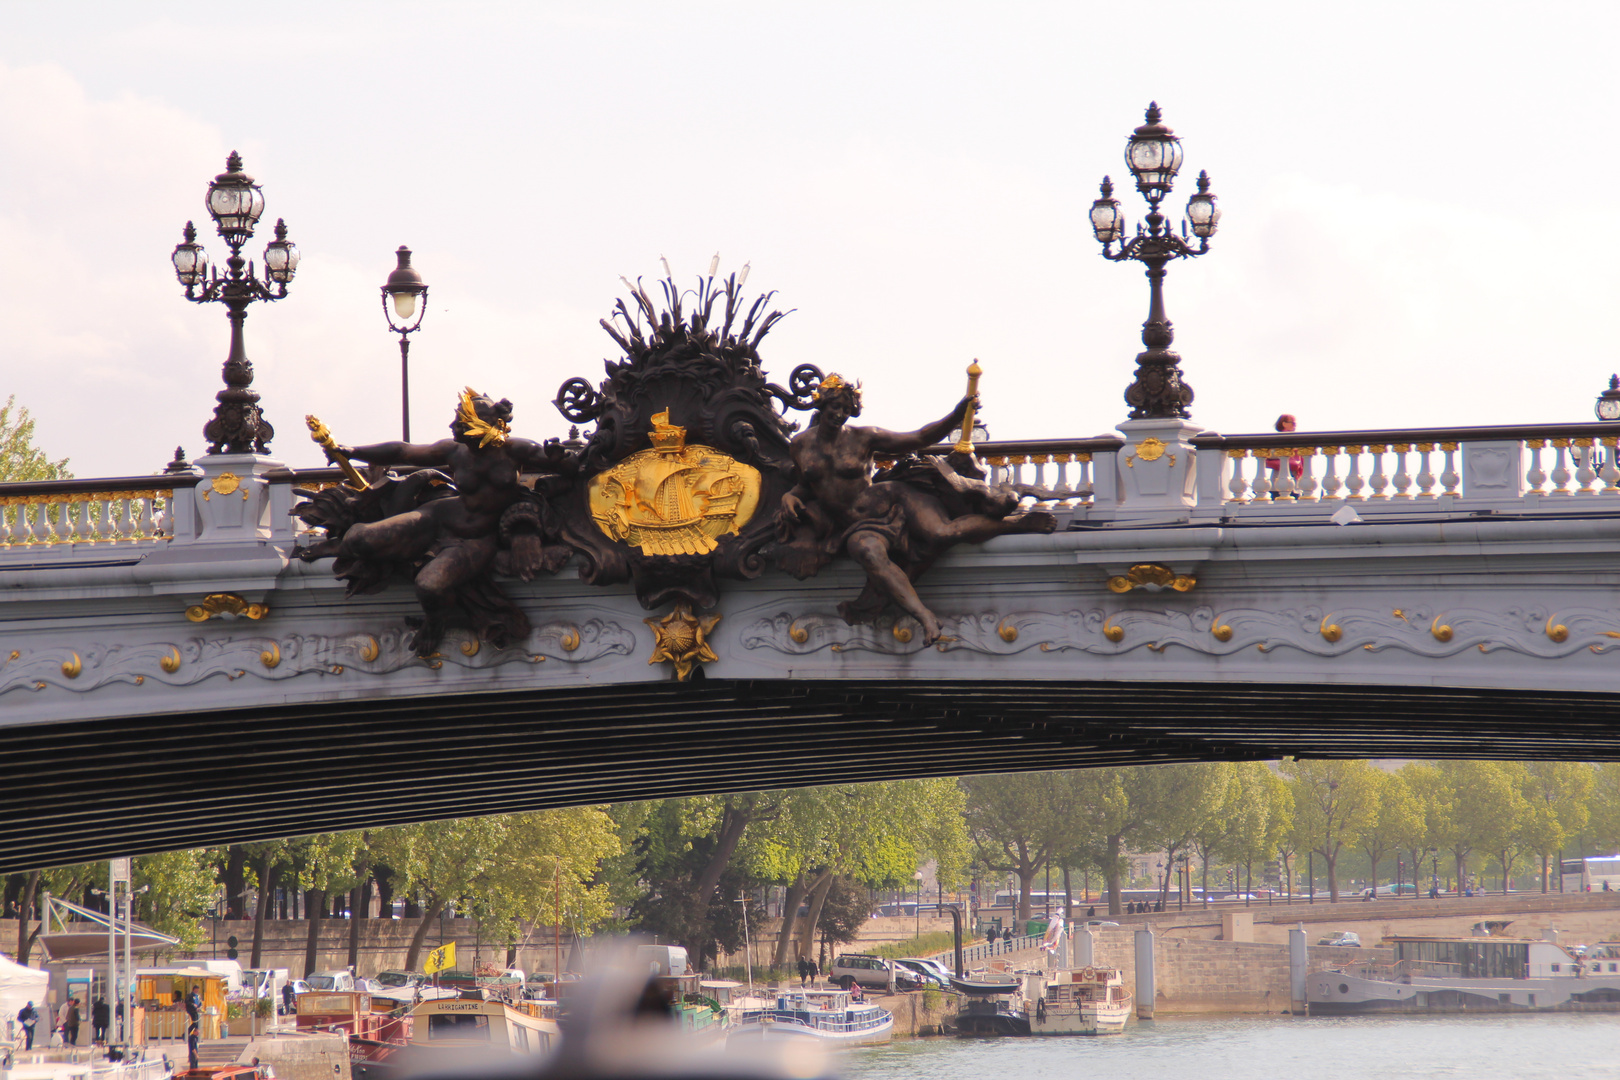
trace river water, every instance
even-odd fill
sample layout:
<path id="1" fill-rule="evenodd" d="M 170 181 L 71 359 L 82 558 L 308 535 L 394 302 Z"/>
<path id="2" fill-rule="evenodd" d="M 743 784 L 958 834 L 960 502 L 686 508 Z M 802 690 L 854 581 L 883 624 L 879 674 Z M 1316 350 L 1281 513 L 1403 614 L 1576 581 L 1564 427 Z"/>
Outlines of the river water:
<path id="1" fill-rule="evenodd" d="M 975 1039 L 940 1038 L 899 1040 L 887 1046 L 847 1051 L 840 1069 L 846 1080 L 1195 1080 L 1400 1080 L 1432 1077 L 1512 1080 L 1620 1078 L 1620 1014 L 1546 1014 L 1534 1015 L 1305 1018 L 1252 1016 L 1211 1018 L 1175 1017 L 1131 1023 L 1120 1036 Z"/>

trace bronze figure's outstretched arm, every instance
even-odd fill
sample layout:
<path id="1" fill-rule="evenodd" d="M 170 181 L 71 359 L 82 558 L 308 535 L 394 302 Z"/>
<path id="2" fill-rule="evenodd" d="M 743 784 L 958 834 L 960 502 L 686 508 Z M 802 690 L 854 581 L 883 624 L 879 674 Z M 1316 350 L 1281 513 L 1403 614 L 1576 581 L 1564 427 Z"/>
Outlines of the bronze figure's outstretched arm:
<path id="1" fill-rule="evenodd" d="M 392 465 L 437 466 L 447 464 L 457 444 L 454 439 L 444 439 L 430 444 L 416 444 L 394 441 L 358 446 L 351 449 L 344 448 L 347 455 L 374 465 Z"/>
<path id="2" fill-rule="evenodd" d="M 913 432 L 894 432 L 875 427 L 869 428 L 869 447 L 874 453 L 889 454 L 901 454 L 914 452 L 938 443 L 959 426 L 970 406 L 977 406 L 977 395 L 963 398 L 948 415 Z"/>

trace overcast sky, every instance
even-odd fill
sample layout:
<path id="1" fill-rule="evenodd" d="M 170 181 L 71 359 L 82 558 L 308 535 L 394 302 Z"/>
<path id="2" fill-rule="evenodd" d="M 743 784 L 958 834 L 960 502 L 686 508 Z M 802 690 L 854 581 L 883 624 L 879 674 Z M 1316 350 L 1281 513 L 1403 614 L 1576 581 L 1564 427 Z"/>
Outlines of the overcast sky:
<path id="1" fill-rule="evenodd" d="M 864 380 L 869 422 L 908 428 L 946 411 L 960 394 L 967 362 L 981 359 L 986 422 L 1000 439 L 1096 435 L 1120 422 L 1148 294 L 1140 267 L 1103 261 L 1085 216 L 1103 173 L 1123 179 L 1123 142 L 1153 98 L 1185 143 L 1184 175 L 1169 203 L 1179 215 L 1199 169 L 1208 169 L 1225 215 L 1210 255 L 1171 267 L 1166 295 L 1199 425 L 1229 433 L 1265 430 L 1282 410 L 1310 429 L 1581 421 L 1619 363 L 1609 326 L 1620 289 L 1614 51 L 1620 9 L 1611 4 L 992 3 L 326 4 L 56 3 L 0 3 L 0 385 L 35 413 L 40 443 L 84 477 L 156 471 L 179 443 L 198 455 L 229 337 L 222 307 L 186 303 L 167 259 L 186 219 L 204 226 L 203 191 L 235 147 L 266 192 L 266 222 L 247 250 L 257 261 L 276 217 L 285 217 L 304 258 L 288 300 L 251 309 L 246 335 L 277 457 L 297 466 L 319 462 L 300 417 L 318 413 L 346 443 L 398 437 L 398 354 L 377 297 L 399 243 L 410 244 L 431 291 L 425 325 L 413 344 L 412 423 L 419 440 L 444 432 L 462 384 L 514 400 L 518 433 L 541 438 L 567 431 L 549 400 L 568 376 L 596 378 L 615 348 L 597 326 L 628 278 L 658 276 L 663 255 L 688 284 L 715 253 L 792 309 L 761 350 L 775 377 L 806 361 Z M 1122 200 L 1133 221 L 1145 208 L 1128 187 Z"/>

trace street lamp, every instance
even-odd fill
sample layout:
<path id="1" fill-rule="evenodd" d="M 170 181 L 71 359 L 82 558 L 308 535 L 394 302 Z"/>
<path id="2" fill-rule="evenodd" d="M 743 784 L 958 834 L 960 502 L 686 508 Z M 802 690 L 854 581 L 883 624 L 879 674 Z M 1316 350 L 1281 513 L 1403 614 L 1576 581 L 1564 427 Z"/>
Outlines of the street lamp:
<path id="1" fill-rule="evenodd" d="M 1179 355 L 1168 349 L 1173 341 L 1173 326 L 1165 315 L 1162 285 L 1168 263 L 1178 258 L 1192 258 L 1207 252 L 1221 215 L 1206 172 L 1201 172 L 1197 180 L 1198 192 L 1189 199 L 1179 238 L 1158 206 L 1169 193 L 1182 162 L 1182 149 L 1171 128 L 1161 123 L 1161 113 L 1156 103 L 1149 103 L 1144 124 L 1136 128 L 1127 145 L 1125 158 L 1139 191 L 1149 203 L 1145 232 L 1139 224 L 1134 237 L 1126 239 L 1126 225 L 1109 176 L 1102 180 L 1100 196 L 1091 206 L 1090 217 L 1096 239 L 1103 245 L 1103 256 L 1112 261 L 1134 260 L 1144 264 L 1150 285 L 1150 310 L 1141 335 L 1147 350 L 1138 355 L 1134 380 L 1123 396 L 1132 409 L 1129 419 L 1186 418 L 1195 393 L 1180 380 Z"/>
<path id="2" fill-rule="evenodd" d="M 209 265 L 208 255 L 196 241 L 196 228 L 188 220 L 182 238 L 170 257 L 187 299 L 197 303 L 220 302 L 226 306 L 231 326 L 231 347 L 222 371 L 226 388 L 216 394 L 215 413 L 203 430 L 212 454 L 264 454 L 275 431 L 258 408 L 259 395 L 250 388 L 255 373 L 244 349 L 242 327 L 251 302 L 284 299 L 300 258 L 297 247 L 287 239 L 285 221 L 278 219 L 274 238 L 264 251 L 265 274 L 261 280 L 252 263 L 242 258 L 240 249 L 251 239 L 265 205 L 261 188 L 242 169 L 242 158 L 233 150 L 227 160 L 227 169 L 210 183 L 204 204 L 231 251 L 224 276 Z"/>
<path id="3" fill-rule="evenodd" d="M 402 244 L 396 251 L 398 265 L 389 275 L 381 289 L 383 306 L 390 330 L 400 335 L 402 402 L 402 439 L 407 443 L 410 439 L 408 371 L 409 335 L 419 328 L 426 310 L 427 287 L 420 275 L 411 265 L 412 251 Z"/>
<path id="4" fill-rule="evenodd" d="M 917 898 L 916 907 L 914 912 L 915 920 L 915 925 L 914 938 L 920 938 L 920 924 L 921 894 L 923 875 L 920 870 L 914 872 L 914 879 L 916 883 L 916 894 Z"/>
<path id="5" fill-rule="evenodd" d="M 1620 420 L 1620 375 L 1611 375 L 1608 389 L 1601 393 L 1596 400 L 1595 409 L 1595 414 L 1600 421 L 1611 421 Z"/>
<path id="6" fill-rule="evenodd" d="M 753 990 L 751 959 L 751 940 L 748 927 L 748 899 L 746 894 L 742 894 L 734 902 L 742 905 L 742 912 L 744 927 L 745 949 L 745 962 L 747 966 L 747 974 L 749 990 Z"/>
<path id="7" fill-rule="evenodd" d="M 1432 847 L 1428 850 L 1432 860 L 1432 866 L 1431 897 L 1438 899 L 1438 852 L 1437 848 Z"/>

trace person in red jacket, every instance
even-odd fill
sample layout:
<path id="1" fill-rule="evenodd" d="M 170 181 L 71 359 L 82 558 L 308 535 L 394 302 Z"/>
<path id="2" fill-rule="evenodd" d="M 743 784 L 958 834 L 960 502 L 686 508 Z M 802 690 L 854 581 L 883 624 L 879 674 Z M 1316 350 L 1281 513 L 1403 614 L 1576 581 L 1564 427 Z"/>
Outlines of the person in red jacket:
<path id="1" fill-rule="evenodd" d="M 1280 493 L 1274 488 L 1282 470 L 1281 460 L 1277 458 L 1267 458 L 1266 464 L 1271 473 L 1273 488 L 1270 498 L 1277 499 Z M 1292 432 L 1296 430 L 1297 420 L 1293 414 L 1281 414 L 1274 425 L 1277 432 Z M 1288 466 L 1292 479 L 1297 483 L 1303 472 L 1303 458 L 1295 454 L 1288 459 Z M 1291 497 L 1300 498 L 1297 489 Z"/>

